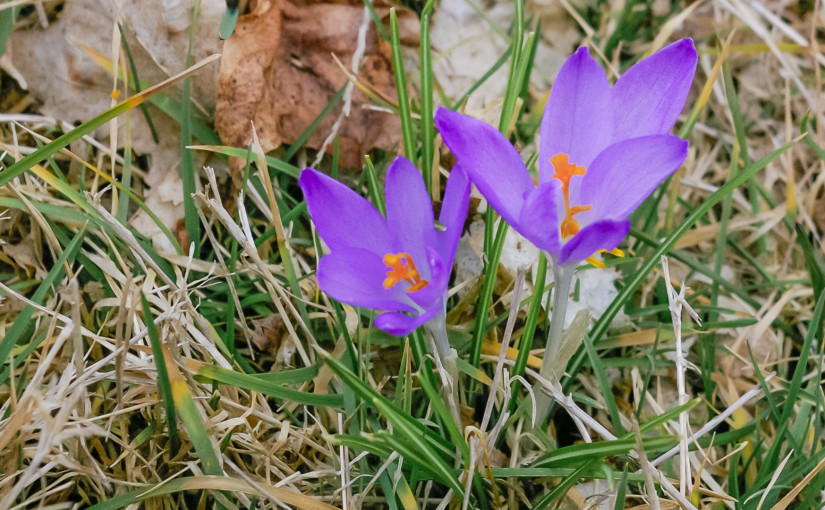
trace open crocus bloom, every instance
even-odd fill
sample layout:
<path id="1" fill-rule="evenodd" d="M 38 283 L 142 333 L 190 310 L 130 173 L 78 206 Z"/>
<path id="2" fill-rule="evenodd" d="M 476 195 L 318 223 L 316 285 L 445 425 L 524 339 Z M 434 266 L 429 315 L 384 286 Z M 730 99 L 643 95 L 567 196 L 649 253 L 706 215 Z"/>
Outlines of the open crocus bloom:
<path id="1" fill-rule="evenodd" d="M 402 336 L 410 333 L 444 308 L 444 300 L 454 256 L 467 213 L 470 190 L 469 180 L 460 168 L 454 168 L 448 181 L 439 220 L 445 229 L 436 231 L 432 205 L 420 172 L 405 157 L 397 157 L 388 169 L 385 186 L 386 202 L 386 218 L 368 201 L 338 181 L 311 168 L 304 169 L 299 179 L 310 214 L 320 235 L 331 251 L 318 262 L 317 278 L 320 288 L 333 298 L 350 305 L 388 311 L 376 317 L 375 326 L 393 335 Z"/>
<path id="2" fill-rule="evenodd" d="M 516 150 L 502 134 L 486 123 L 441 107 L 436 113 L 435 123 L 445 143 L 482 194 L 502 218 L 561 265 L 575 264 L 600 250 L 614 250 L 630 229 L 629 215 L 663 180 L 680 166 L 686 157 L 688 143 L 669 133 L 682 109 L 694 75 L 697 58 L 691 39 L 683 39 L 644 59 L 632 67 L 611 87 L 602 69 L 590 55 L 586 47 L 582 47 L 565 62 L 556 79 L 547 103 L 540 129 L 539 178 L 535 184 Z"/>

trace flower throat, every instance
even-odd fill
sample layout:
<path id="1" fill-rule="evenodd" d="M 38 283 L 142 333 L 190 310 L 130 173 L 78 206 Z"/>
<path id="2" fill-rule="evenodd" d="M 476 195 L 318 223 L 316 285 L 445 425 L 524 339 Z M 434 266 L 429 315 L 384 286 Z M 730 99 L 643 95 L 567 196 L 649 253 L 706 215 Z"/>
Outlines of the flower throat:
<path id="1" fill-rule="evenodd" d="M 411 286 L 405 292 L 410 293 L 415 292 L 428 286 L 429 282 L 421 278 L 419 273 L 410 254 L 404 252 L 396 254 L 386 254 L 383 258 L 383 263 L 391 269 L 386 272 L 387 278 L 383 281 L 383 286 L 387 289 L 391 288 L 402 281 L 408 282 Z"/>
<path id="2" fill-rule="evenodd" d="M 555 154 L 551 159 L 551 163 L 554 165 L 555 171 L 553 178 L 560 180 L 564 199 L 565 215 L 560 225 L 561 237 L 565 240 L 579 232 L 580 226 L 574 215 L 591 209 L 593 205 L 576 205 L 571 207 L 570 202 L 569 191 L 570 179 L 574 176 L 581 176 L 585 175 L 586 171 L 585 167 L 573 165 L 568 162 L 568 155 L 563 153 Z"/>

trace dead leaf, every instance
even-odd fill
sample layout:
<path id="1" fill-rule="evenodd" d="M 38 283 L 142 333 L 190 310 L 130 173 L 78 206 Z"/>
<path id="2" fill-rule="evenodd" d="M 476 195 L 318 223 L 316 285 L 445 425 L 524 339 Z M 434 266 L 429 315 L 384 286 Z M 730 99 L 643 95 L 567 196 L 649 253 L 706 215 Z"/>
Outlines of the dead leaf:
<path id="1" fill-rule="evenodd" d="M 270 151 L 285 143 L 294 141 L 319 115 L 339 89 L 347 83 L 347 77 L 332 56 L 349 65 L 357 45 L 359 28 L 364 20 L 364 6 L 360 0 L 337 2 L 258 0 L 250 13 L 239 18 L 232 36 L 225 42 L 218 85 L 215 125 L 224 143 L 238 147 L 251 143 L 253 122 L 264 151 Z M 355 87 L 350 115 L 343 122 L 339 131 L 340 162 L 345 166 L 360 166 L 364 152 L 376 147 L 394 151 L 400 144 L 400 120 L 394 115 L 365 108 L 372 101 Z M 357 78 L 386 97 L 396 98 L 389 45 L 382 40 L 370 19 L 366 40 L 366 47 Z M 306 143 L 307 147 L 320 150 L 343 106 L 339 104 L 320 124 Z M 411 46 L 418 45 L 417 26 L 412 12 L 404 10 L 399 13 L 403 42 Z M 388 8 L 375 7 L 380 16 L 388 17 Z"/>
<path id="2" fill-rule="evenodd" d="M 64 3 L 58 19 L 46 28 L 36 26 L 12 33 L 11 59 L 33 95 L 43 102 L 40 112 L 61 122 L 83 123 L 111 107 L 112 77 L 80 45 L 86 46 L 111 59 L 113 26 L 120 22 L 141 80 L 148 84 L 156 84 L 185 69 L 193 0 L 124 0 L 118 3 L 107 0 L 75 0 Z M 134 154 L 148 157 L 148 171 L 134 188 L 170 230 L 183 218 L 182 193 L 177 167 L 180 160 L 179 124 L 149 104 L 148 111 L 158 135 L 156 142 L 144 117 L 138 110 L 129 113 L 130 141 Z M 222 51 L 217 29 L 226 7 L 224 0 L 202 0 L 192 45 L 192 62 Z M 193 111 L 210 116 L 214 110 L 218 66 L 212 64 L 191 78 Z M 156 250 L 170 253 L 175 251 L 160 228 L 141 210 L 132 220 L 134 228 L 153 240 Z M 127 133 L 125 117 L 118 120 L 117 147 L 123 147 Z M 94 136 L 107 144 L 111 125 L 107 124 L 94 132 Z M 195 167 L 199 168 L 206 160 L 203 152 L 195 152 Z M 71 149 L 82 155 L 85 142 L 76 142 Z M 174 199 L 169 197 L 172 191 L 178 194 Z M 141 190 L 141 183 L 151 188 Z M 177 92 L 169 91 L 173 98 Z"/>
<path id="3" fill-rule="evenodd" d="M 183 186 L 178 170 L 173 168 L 164 173 L 162 180 L 152 185 L 151 193 L 146 194 L 146 208 L 151 211 L 167 226 L 177 231 L 178 224 L 183 220 L 184 213 L 183 208 Z M 177 253 L 174 247 L 161 229 L 145 211 L 141 210 L 130 220 L 130 225 L 138 231 L 152 240 L 153 245 L 158 251 L 166 253 Z M 184 251 L 188 250 L 189 243 L 184 241 L 181 245 Z M 185 240 L 178 239 L 179 243 Z"/>
<path id="4" fill-rule="evenodd" d="M 57 20 L 44 29 L 38 25 L 24 30 L 16 30 L 11 37 L 12 62 L 26 82 L 31 93 L 43 102 L 39 112 L 62 121 L 76 123 L 86 121 L 111 107 L 112 77 L 81 48 L 81 44 L 96 50 L 108 58 L 112 58 L 112 34 L 116 19 L 120 21 L 141 80 L 153 85 L 185 69 L 185 61 L 189 44 L 189 28 L 194 0 L 124 0 L 118 3 L 107 0 L 73 0 L 64 4 Z M 149 174 L 156 170 L 161 174 L 176 166 L 180 158 L 179 125 L 150 105 L 149 111 L 158 134 L 158 142 L 154 141 L 142 113 L 130 112 L 132 149 L 136 154 L 149 155 Z M 221 51 L 221 42 L 218 37 L 218 27 L 226 7 L 223 0 L 202 0 L 192 48 L 192 62 Z M 211 116 L 215 102 L 218 67 L 213 65 L 192 77 L 192 97 L 196 110 Z M 109 124 L 95 130 L 95 137 L 105 140 L 109 137 Z M 125 122 L 119 123 L 118 143 L 121 148 L 126 138 Z"/>
<path id="5" fill-rule="evenodd" d="M 25 271 L 27 277 L 35 276 L 39 278 L 45 277 L 46 272 L 40 259 L 41 255 L 40 250 L 36 245 L 36 241 L 34 238 L 34 232 L 32 232 L 16 244 L 12 244 L 8 243 L 3 245 L 2 251 L 10 260 L 13 265 Z"/>
<path id="6" fill-rule="evenodd" d="M 251 319 L 252 332 L 251 339 L 257 348 L 261 350 L 268 350 L 277 351 L 281 345 L 281 339 L 285 330 L 284 324 L 279 314 L 272 314 L 260 319 Z"/>

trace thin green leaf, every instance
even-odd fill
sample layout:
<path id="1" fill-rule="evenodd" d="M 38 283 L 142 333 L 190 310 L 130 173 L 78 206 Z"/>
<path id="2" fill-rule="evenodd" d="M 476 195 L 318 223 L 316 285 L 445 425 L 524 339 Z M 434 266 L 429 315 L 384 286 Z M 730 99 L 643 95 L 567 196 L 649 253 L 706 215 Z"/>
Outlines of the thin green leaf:
<path id="1" fill-rule="evenodd" d="M 406 77 L 404 67 L 400 36 L 399 25 L 395 8 L 391 8 L 390 13 L 391 51 L 401 124 L 404 153 L 408 160 L 415 161 L 415 147 L 413 131 L 413 123 L 410 108 Z"/>
<path id="2" fill-rule="evenodd" d="M 174 399 L 172 393 L 172 389 L 161 343 L 151 310 L 145 295 L 141 294 L 141 302 L 148 335 L 155 360 L 155 364 L 158 375 L 158 388 L 166 415 L 167 426 L 170 440 L 170 449 L 172 456 L 176 456 L 179 451 L 181 443 L 177 426 L 177 416 Z"/>
<path id="3" fill-rule="evenodd" d="M 204 365 L 198 369 L 197 374 L 220 383 L 262 393 L 280 399 L 305 405 L 309 405 L 333 407 L 343 407 L 343 399 L 342 395 L 329 395 L 309 393 L 285 387 L 282 382 L 272 381 L 271 376 L 262 378 L 261 374 L 255 375 L 250 375 L 211 365 Z M 302 372 L 300 376 L 307 376 L 308 372 Z"/>

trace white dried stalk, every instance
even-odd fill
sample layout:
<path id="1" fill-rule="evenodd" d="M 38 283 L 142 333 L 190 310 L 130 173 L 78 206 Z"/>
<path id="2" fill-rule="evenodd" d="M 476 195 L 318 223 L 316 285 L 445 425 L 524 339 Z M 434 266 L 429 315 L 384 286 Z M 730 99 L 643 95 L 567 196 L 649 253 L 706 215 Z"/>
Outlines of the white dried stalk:
<path id="1" fill-rule="evenodd" d="M 216 238 L 211 228 L 205 228 L 204 231 L 212 244 L 221 266 L 225 269 L 225 278 L 235 305 L 235 309 L 238 314 L 241 327 L 249 350 L 250 356 L 255 361 L 255 349 L 252 348 L 251 341 L 251 333 L 246 322 L 245 313 L 241 305 L 232 275 L 229 271 L 227 266 L 221 249 L 222 247 Z M 203 225 L 209 225 L 203 212 L 200 208 L 196 208 L 200 219 Z M 265 211 L 267 209 L 259 209 Z"/>
<path id="2" fill-rule="evenodd" d="M 101 205 L 98 195 L 85 192 L 86 199 L 89 203 L 98 213 L 101 217 L 114 231 L 118 238 L 130 248 L 136 256 L 138 262 L 146 273 L 151 268 L 165 284 L 175 291 L 179 290 L 177 284 L 168 277 L 165 273 L 149 255 L 138 242 L 130 230 L 123 225 Z"/>
<path id="3" fill-rule="evenodd" d="M 675 338 L 675 356 L 678 399 L 677 407 L 686 404 L 689 400 L 686 390 L 686 361 L 684 357 L 682 342 L 682 313 L 683 305 L 691 312 L 691 316 L 698 322 L 698 316 L 686 301 L 685 296 L 687 289 L 683 282 L 680 292 L 676 292 L 672 285 L 669 270 L 668 259 L 663 255 L 661 261 Z M 680 493 L 686 497 L 691 486 L 691 479 L 688 438 L 689 434 L 688 413 L 684 411 L 679 414 L 679 423 L 678 427 L 680 459 L 679 467 L 680 477 Z"/>
<path id="4" fill-rule="evenodd" d="M 644 450 L 642 438 L 638 422 L 635 415 L 631 415 L 632 428 L 636 442 L 636 452 L 642 464 L 642 470 L 645 476 L 645 487 L 647 494 L 648 503 L 651 510 L 661 510 L 661 508 L 653 480 L 653 475 L 650 463 L 648 462 L 645 450 Z"/>
<path id="5" fill-rule="evenodd" d="M 737 410 L 742 407 L 749 401 L 758 396 L 762 393 L 761 385 L 757 385 L 744 394 L 721 413 L 710 420 L 687 439 L 689 443 L 697 440 L 712 430 L 724 421 Z M 651 463 L 656 466 L 675 455 L 679 450 L 680 446 L 675 446 L 670 450 L 661 455 Z M 771 373 L 764 378 L 766 382 L 772 379 L 776 373 Z"/>
<path id="6" fill-rule="evenodd" d="M 370 480 L 364 488 L 363 492 L 360 493 L 354 497 L 353 505 L 357 508 L 362 508 L 365 497 L 372 489 L 378 481 L 382 474 L 399 455 L 397 452 L 392 452 L 388 458 L 381 465 L 370 478 Z"/>
<path id="7" fill-rule="evenodd" d="M 765 500 L 780 476 L 786 464 L 790 459 L 794 452 L 794 449 L 791 449 L 786 456 L 777 467 L 764 491 L 761 492 L 761 496 L 758 504 L 755 510 L 761 510 Z M 745 505 L 759 493 L 756 493 L 744 501 L 743 504 Z"/>
<path id="8" fill-rule="evenodd" d="M 342 443 L 339 448 L 340 466 L 340 476 L 342 487 L 342 509 L 345 510 L 355 509 L 352 499 L 352 493 L 349 478 L 349 472 L 350 468 L 349 461 L 349 449 Z M 338 430 L 344 432 L 343 420 L 343 416 L 341 413 L 337 413 L 338 425 Z"/>
<path id="9" fill-rule="evenodd" d="M 519 267 L 517 272 L 512 293 L 510 311 L 501 344 L 498 360 L 481 424 L 479 429 L 483 432 L 487 430 L 495 402 L 498 389 L 502 379 L 507 350 L 519 311 L 522 291 L 527 268 L 525 267 Z M 509 393 L 509 388 L 505 388 L 505 393 Z"/>

